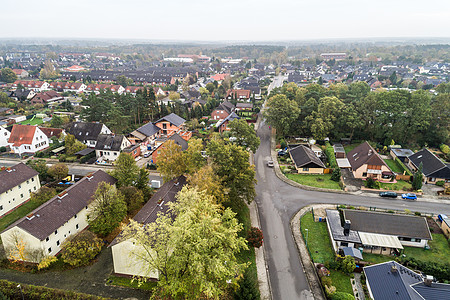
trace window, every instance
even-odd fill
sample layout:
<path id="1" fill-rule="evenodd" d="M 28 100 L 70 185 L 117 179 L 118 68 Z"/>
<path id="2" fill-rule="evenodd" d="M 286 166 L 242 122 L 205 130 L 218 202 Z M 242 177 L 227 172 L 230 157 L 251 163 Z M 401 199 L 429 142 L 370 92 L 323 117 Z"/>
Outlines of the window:
<path id="1" fill-rule="evenodd" d="M 21 189 L 21 185 L 19 183 L 18 188 Z"/>
<path id="2" fill-rule="evenodd" d="M 79 229 L 79 226 L 80 225 L 76 224 L 76 229 Z"/>
<path id="3" fill-rule="evenodd" d="M 21 196 L 21 198 L 25 197 L 22 195 L 24 194 L 19 195 Z"/>
<path id="4" fill-rule="evenodd" d="M 309 171 L 309 168 L 307 167 L 305 167 L 304 166 L 303 171 Z"/>
<path id="5" fill-rule="evenodd" d="M 34 178 L 35 177 L 31 178 L 31 181 L 34 182 Z"/>
<path id="6" fill-rule="evenodd" d="M 341 246 L 346 247 L 348 247 L 348 242 L 341 242 Z"/>
<path id="7" fill-rule="evenodd" d="M 367 172 L 363 172 L 362 176 L 365 177 L 367 177 Z"/>
<path id="8" fill-rule="evenodd" d="M 77 218 L 77 214 L 75 214 L 74 216 L 75 220 Z"/>
<path id="9" fill-rule="evenodd" d="M 29 184 L 29 180 L 27 180 L 26 183 Z"/>
<path id="10" fill-rule="evenodd" d="M 55 232 L 55 236 L 58 232 L 58 230 L 55 230 L 54 234 Z"/>
<path id="11" fill-rule="evenodd" d="M 56 243 L 57 247 L 58 246 L 60 245 L 60 241 L 58 240 Z"/>
<path id="12" fill-rule="evenodd" d="M 0 210 L 3 210 L 3 205 L 0 205 Z"/>
<path id="13" fill-rule="evenodd" d="M 47 237 L 46 240 L 47 243 L 49 241 L 49 237 Z"/>
<path id="14" fill-rule="evenodd" d="M 51 247 L 49 248 L 48 249 L 48 253 L 51 253 L 52 251 Z"/>
<path id="15" fill-rule="evenodd" d="M 34 190 L 36 191 L 36 186 L 34 186 Z"/>

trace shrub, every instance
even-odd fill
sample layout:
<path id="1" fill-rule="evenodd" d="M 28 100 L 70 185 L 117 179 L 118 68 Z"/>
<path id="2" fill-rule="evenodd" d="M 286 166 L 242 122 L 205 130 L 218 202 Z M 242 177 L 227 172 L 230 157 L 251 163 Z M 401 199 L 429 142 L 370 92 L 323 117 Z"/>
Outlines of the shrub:
<path id="1" fill-rule="evenodd" d="M 336 292 L 336 287 L 331 285 L 326 285 L 325 288 L 326 295 L 329 297 L 332 297 Z"/>
<path id="2" fill-rule="evenodd" d="M 331 298 L 333 300 L 354 300 L 354 296 L 350 294 L 342 292 L 337 292 L 333 294 Z"/>
<path id="3" fill-rule="evenodd" d="M 336 181 L 336 182 L 340 181 L 341 173 L 340 168 L 335 168 L 335 170 L 334 168 L 331 176 L 331 180 Z"/>
<path id="4" fill-rule="evenodd" d="M 356 267 L 355 259 L 351 256 L 347 255 L 340 263 L 340 269 L 344 272 L 349 274 L 353 272 Z"/>
<path id="5" fill-rule="evenodd" d="M 280 140 L 280 145 L 282 149 L 285 149 L 287 146 L 287 144 L 285 140 L 283 139 Z"/>
<path id="6" fill-rule="evenodd" d="M 321 276 L 321 282 L 323 286 L 331 286 L 332 284 L 332 280 L 331 278 L 327 276 L 323 276 L 322 278 Z"/>
<path id="7" fill-rule="evenodd" d="M 440 150 L 446 155 L 450 154 L 450 147 L 448 145 L 444 144 L 440 145 Z"/>
<path id="8" fill-rule="evenodd" d="M 445 280 L 450 278 L 450 264 L 447 262 L 426 262 L 419 260 L 415 259 L 412 257 L 401 258 L 401 263 L 413 269 L 417 269 L 428 275 L 434 276 L 438 280 Z"/>
<path id="9" fill-rule="evenodd" d="M 421 216 L 421 212 L 417 212 L 417 210 L 414 214 L 417 216 Z"/>
<path id="10" fill-rule="evenodd" d="M 6 152 L 7 150 L 7 148 L 3 146 L 1 147 L 0 148 L 0 152 Z"/>
<path id="11" fill-rule="evenodd" d="M 329 142 L 326 142 L 326 146 L 325 153 L 328 159 L 328 161 L 330 165 L 330 167 L 334 169 L 338 167 L 334 153 L 334 149 L 333 148 Z"/>
<path id="12" fill-rule="evenodd" d="M 84 231 L 76 236 L 67 240 L 62 246 L 62 253 L 61 257 L 65 263 L 67 263 L 73 266 L 79 266 L 86 265 L 100 253 L 102 247 L 102 243 L 101 239 L 97 238 L 96 235 L 89 231 Z"/>
<path id="13" fill-rule="evenodd" d="M 442 181 L 438 181 L 434 184 L 437 186 L 444 186 L 445 185 L 445 181 L 441 180 Z"/>
<path id="14" fill-rule="evenodd" d="M 56 195 L 57 193 L 55 189 L 44 186 L 43 186 L 36 192 L 31 194 L 31 202 L 34 202 L 40 205 L 46 202 Z"/>
<path id="15" fill-rule="evenodd" d="M 45 269 L 49 267 L 52 264 L 58 260 L 55 256 L 47 256 L 41 260 L 37 267 L 39 271 L 40 270 Z"/>
<path id="16" fill-rule="evenodd" d="M 255 227 L 251 227 L 248 233 L 247 239 L 250 246 L 257 248 L 261 247 L 263 242 L 263 235 L 262 231 L 259 228 Z"/>
<path id="17" fill-rule="evenodd" d="M 368 188 L 374 188 L 375 182 L 375 180 L 373 178 L 369 177 L 368 177 L 365 182 L 365 186 Z"/>
<path id="18" fill-rule="evenodd" d="M 234 295 L 234 299 L 237 300 L 256 300 L 260 299 L 260 295 L 258 283 L 255 279 L 256 276 L 252 276 L 252 274 L 249 268 L 247 268 L 242 278 L 239 282 L 239 288 L 235 291 Z"/>

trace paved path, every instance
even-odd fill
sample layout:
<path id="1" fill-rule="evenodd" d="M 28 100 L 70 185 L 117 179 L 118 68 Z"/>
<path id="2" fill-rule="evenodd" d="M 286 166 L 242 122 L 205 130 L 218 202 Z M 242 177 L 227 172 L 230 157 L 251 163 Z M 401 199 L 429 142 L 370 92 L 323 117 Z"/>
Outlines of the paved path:
<path id="1" fill-rule="evenodd" d="M 289 222 L 296 212 L 306 205 L 321 203 L 342 204 L 373 206 L 392 209 L 417 211 L 435 213 L 450 213 L 450 206 L 444 200 L 432 202 L 419 201 L 413 202 L 401 200 L 384 199 L 374 195 L 359 194 L 359 195 L 331 193 L 303 190 L 290 185 L 280 180 L 275 174 L 274 169 L 266 167 L 265 162 L 271 159 L 270 148 L 270 136 L 268 127 L 262 121 L 257 133 L 261 140 L 261 144 L 255 155 L 255 162 L 258 183 L 256 187 L 257 196 L 255 200 L 260 214 L 261 227 L 264 233 L 264 245 L 266 254 L 273 299 L 311 299 L 310 287 L 306 279 L 293 238 Z"/>

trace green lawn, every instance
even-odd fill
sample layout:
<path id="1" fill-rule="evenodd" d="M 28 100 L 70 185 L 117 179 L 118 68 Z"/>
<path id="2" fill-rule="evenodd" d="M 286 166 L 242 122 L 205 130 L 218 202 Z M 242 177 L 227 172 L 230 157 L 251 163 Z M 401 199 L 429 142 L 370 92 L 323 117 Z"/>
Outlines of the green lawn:
<path id="1" fill-rule="evenodd" d="M 334 251 L 332 247 L 331 242 L 328 235 L 327 226 L 325 222 L 314 222 L 311 211 L 304 215 L 301 219 L 301 230 L 306 241 L 306 229 L 308 229 L 308 235 L 307 244 L 314 262 L 319 263 L 323 263 L 327 262 L 334 261 L 335 257 Z"/>
<path id="2" fill-rule="evenodd" d="M 352 285 L 351 284 L 350 280 L 350 276 L 347 275 L 341 272 L 333 270 L 330 270 L 330 277 L 332 281 L 332 285 L 336 287 L 336 291 L 347 293 L 351 295 L 353 295 Z"/>
<path id="3" fill-rule="evenodd" d="M 437 262 L 441 263 L 450 258 L 450 248 L 449 244 L 447 240 L 443 234 L 436 234 L 432 233 L 433 240 L 428 242 L 431 249 L 427 250 L 422 248 L 410 247 L 404 247 L 404 254 L 408 257 L 413 257 L 419 260 L 427 262 Z"/>
<path id="4" fill-rule="evenodd" d="M 298 183 L 308 186 L 316 187 L 321 188 L 334 189 L 339 190 L 341 189 L 338 182 L 332 181 L 331 178 L 331 174 L 323 174 L 319 175 L 309 174 L 292 174 L 288 173 L 287 172 L 286 177 Z"/>
<path id="5" fill-rule="evenodd" d="M 389 159 L 384 159 L 384 160 L 389 167 L 393 172 L 403 174 L 403 169 L 395 160 Z"/>
<path id="6" fill-rule="evenodd" d="M 156 281 L 150 281 L 142 282 L 140 286 L 138 280 L 133 280 L 130 278 L 121 277 L 115 276 L 109 276 L 107 283 L 108 285 L 121 286 L 131 288 L 136 288 L 146 290 L 152 290 L 156 287 L 157 283 Z"/>
<path id="7" fill-rule="evenodd" d="M 36 118 L 35 116 L 35 118 L 28 120 L 26 120 L 22 122 L 20 122 L 20 124 L 25 125 L 39 125 L 43 124 L 43 119 L 41 118 Z"/>
<path id="8" fill-rule="evenodd" d="M 352 150 L 359 145 L 361 144 L 359 143 L 355 144 L 353 144 L 345 145 L 344 148 L 346 154 Z"/>
<path id="9" fill-rule="evenodd" d="M 412 188 L 412 184 L 406 181 L 399 180 L 395 183 L 381 183 L 380 181 L 380 185 L 382 189 L 390 190 L 405 191 Z"/>
<path id="10" fill-rule="evenodd" d="M 377 254 L 369 253 L 363 253 L 363 260 L 375 264 L 381 263 L 394 260 L 394 258 L 393 256 L 389 256 Z"/>
<path id="11" fill-rule="evenodd" d="M 0 232 L 1 232 L 5 229 L 11 224 L 17 220 L 25 216 L 42 204 L 43 203 L 38 203 L 30 201 L 15 209 L 15 210 L 10 213 L 0 218 Z"/>

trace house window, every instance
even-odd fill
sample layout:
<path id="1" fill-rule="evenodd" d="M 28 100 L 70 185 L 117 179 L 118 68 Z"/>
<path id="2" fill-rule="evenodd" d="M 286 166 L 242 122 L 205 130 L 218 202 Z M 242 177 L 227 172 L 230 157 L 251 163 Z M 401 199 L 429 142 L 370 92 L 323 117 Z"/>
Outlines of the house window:
<path id="1" fill-rule="evenodd" d="M 24 194 L 19 195 L 21 196 L 21 198 L 25 197 L 22 195 Z"/>
<path id="2" fill-rule="evenodd" d="M 49 248 L 48 249 L 48 253 L 51 253 L 52 251 L 51 247 Z"/>
<path id="3" fill-rule="evenodd" d="M 29 193 L 30 195 L 32 191 L 30 190 L 32 189 L 29 189 Z"/>
<path id="4" fill-rule="evenodd" d="M 58 240 L 56 243 L 57 247 L 58 246 L 60 245 L 60 241 Z"/>
<path id="5" fill-rule="evenodd" d="M 365 177 L 367 177 L 367 172 L 363 172 L 362 176 Z"/>
<path id="6" fill-rule="evenodd" d="M 307 167 L 305 167 L 304 166 L 303 171 L 309 171 L 309 168 Z"/>
<path id="7" fill-rule="evenodd" d="M 34 182 L 34 178 L 31 178 L 31 181 Z"/>
<path id="8" fill-rule="evenodd" d="M 0 205 L 0 210 L 3 210 L 3 205 Z"/>
<path id="9" fill-rule="evenodd" d="M 19 183 L 18 188 L 21 189 L 21 185 Z"/>
<path id="10" fill-rule="evenodd" d="M 341 246 L 346 247 L 348 247 L 348 242 L 341 242 Z"/>
<path id="11" fill-rule="evenodd" d="M 79 226 L 80 225 L 76 224 L 76 229 L 79 229 Z"/>
<path id="12" fill-rule="evenodd" d="M 49 241 L 49 237 L 47 237 L 46 240 L 47 243 Z"/>
<path id="13" fill-rule="evenodd" d="M 29 180 L 28 179 L 26 183 L 29 184 Z"/>
<path id="14" fill-rule="evenodd" d="M 75 220 L 77 218 L 77 214 L 75 214 L 74 216 Z"/>
<path id="15" fill-rule="evenodd" d="M 36 185 L 34 188 L 35 192 L 36 190 Z"/>
<path id="16" fill-rule="evenodd" d="M 55 232 L 55 236 L 58 232 L 58 230 L 55 230 L 54 234 Z"/>

